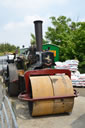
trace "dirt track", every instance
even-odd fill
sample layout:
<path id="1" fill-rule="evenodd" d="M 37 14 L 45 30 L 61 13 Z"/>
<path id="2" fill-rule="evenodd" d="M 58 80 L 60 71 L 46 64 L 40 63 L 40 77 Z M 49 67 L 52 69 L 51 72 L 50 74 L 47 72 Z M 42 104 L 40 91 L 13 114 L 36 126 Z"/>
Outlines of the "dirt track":
<path id="1" fill-rule="evenodd" d="M 35 118 L 30 116 L 28 108 L 28 104 L 29 103 L 20 101 L 16 98 L 10 98 L 9 96 L 10 102 L 11 100 L 13 104 L 14 102 L 15 109 L 16 107 L 15 112 L 17 121 L 19 128 L 44 128 L 42 127 L 47 128 L 84 128 L 85 126 L 85 96 L 84 98 L 85 94 L 85 88 L 77 88 L 78 92 L 79 90 L 80 96 L 76 98 L 75 97 L 75 101 L 73 110 L 71 115 L 64 114 L 56 115 L 43 116 L 39 117 L 35 117 Z"/>
<path id="2" fill-rule="evenodd" d="M 26 102 L 22 102 L 15 98 L 11 100 L 15 102 L 16 100 L 16 114 L 17 120 L 19 127 L 20 128 L 44 128 L 42 127 L 47 128 L 57 128 L 55 127 L 60 128 L 84 128 L 85 126 L 84 127 L 85 117 L 85 97 L 82 96 L 85 96 L 85 88 L 79 88 L 78 90 L 78 88 L 76 89 L 80 92 L 80 96 L 76 98 L 75 99 L 74 107 L 72 112 L 71 115 L 64 114 L 54 115 L 45 116 L 37 117 L 31 117 L 29 113 L 28 107 L 28 103 Z"/>
<path id="3" fill-rule="evenodd" d="M 75 88 L 79 93 L 79 95 L 85 97 L 85 88 Z"/>
<path id="4" fill-rule="evenodd" d="M 42 117 L 32 117 L 29 115 L 28 104 L 26 102 L 22 102 L 17 100 L 16 105 L 17 120 L 19 127 L 20 128 L 29 128 L 27 127 L 32 128 L 57 128 L 55 127 L 60 128 L 84 128 L 85 116 L 85 97 L 83 97 L 79 96 L 79 97 L 75 99 L 75 105 L 74 103 L 73 113 L 72 111 L 71 115 L 64 114 L 58 115 L 40 116 Z"/>

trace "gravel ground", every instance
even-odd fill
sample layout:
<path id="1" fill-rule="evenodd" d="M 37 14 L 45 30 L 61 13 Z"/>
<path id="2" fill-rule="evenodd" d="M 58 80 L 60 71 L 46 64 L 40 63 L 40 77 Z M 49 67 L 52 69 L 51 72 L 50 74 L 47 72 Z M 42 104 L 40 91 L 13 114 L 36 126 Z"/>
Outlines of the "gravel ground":
<path id="1" fill-rule="evenodd" d="M 74 107 L 72 112 L 71 115 L 64 114 L 54 115 L 45 116 L 37 117 L 32 117 L 29 115 L 28 104 L 29 103 L 20 101 L 16 98 L 11 98 L 11 99 L 15 104 L 16 108 L 15 110 L 18 126 L 19 124 L 19 128 L 44 128 L 42 127 L 47 128 L 57 128 L 55 127 L 60 128 L 84 128 L 85 126 L 85 99 L 84 95 L 85 97 L 84 91 L 85 93 L 85 88 L 77 88 L 78 92 L 79 90 L 80 96 L 76 98 L 75 97 Z"/>
<path id="2" fill-rule="evenodd" d="M 71 115 L 64 114 L 56 115 L 43 116 L 39 117 L 32 117 L 29 115 L 28 104 L 26 102 L 22 102 L 18 100 L 16 102 L 16 112 L 17 122 L 19 126 L 19 128 L 44 128 L 42 127 L 47 128 L 57 128 L 55 127 L 60 128 L 84 128 L 85 116 L 85 97 L 82 97 L 80 96 L 76 98 L 75 101 L 74 107 L 72 112 Z M 15 100 L 17 99 L 13 99 L 11 100 Z"/>
<path id="3" fill-rule="evenodd" d="M 9 97 L 10 100 L 14 107 L 14 110 L 16 117 L 19 128 L 44 128 L 42 127 L 47 128 L 85 128 L 85 88 L 76 88 L 77 91 L 78 89 L 80 96 L 76 98 L 75 97 L 74 107 L 72 112 L 71 115 L 64 114 L 56 115 L 43 116 L 39 117 L 31 117 L 29 113 L 28 104 L 29 103 L 25 102 L 20 101 L 16 98 L 11 98 Z M 2 84 L 0 84 L 0 102 L 2 98 Z"/>
<path id="4" fill-rule="evenodd" d="M 79 95 L 85 97 L 85 88 L 75 88 L 79 93 Z"/>

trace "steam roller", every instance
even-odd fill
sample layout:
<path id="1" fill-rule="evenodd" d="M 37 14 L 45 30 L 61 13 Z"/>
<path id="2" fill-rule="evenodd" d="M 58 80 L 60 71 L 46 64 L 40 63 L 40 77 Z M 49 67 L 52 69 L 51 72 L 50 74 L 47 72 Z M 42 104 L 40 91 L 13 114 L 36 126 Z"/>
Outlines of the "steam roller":
<path id="1" fill-rule="evenodd" d="M 40 70 L 33 71 L 29 71 L 25 73 L 26 91 L 26 93 L 22 94 L 19 95 L 19 99 L 21 99 L 29 102 L 29 109 L 32 116 L 38 116 L 51 114 L 68 113 L 72 112 L 73 107 L 74 103 L 74 97 L 78 96 L 77 95 L 76 91 L 74 91 L 70 77 L 70 71 L 68 70 L 50 69 L 43 69 L 42 71 Z"/>
<path id="2" fill-rule="evenodd" d="M 68 113 L 72 112 L 73 107 L 74 103 L 74 99 L 77 95 L 77 92 L 73 89 L 71 79 L 71 73 L 69 70 L 63 69 L 62 70 L 58 69 L 54 69 L 55 62 L 54 61 L 54 56 L 53 52 L 48 51 L 51 49 L 48 49 L 45 51 L 42 50 L 42 21 L 36 21 L 34 22 L 35 26 L 36 43 L 36 47 L 33 47 L 33 46 L 28 49 L 28 54 L 26 55 L 26 59 L 21 56 L 19 56 L 13 61 L 14 63 L 8 65 L 7 79 L 8 85 L 8 91 L 10 95 L 14 96 L 18 94 L 18 98 L 21 100 L 27 101 L 29 105 L 29 109 L 32 116 L 38 116 L 52 114 L 64 113 Z"/>

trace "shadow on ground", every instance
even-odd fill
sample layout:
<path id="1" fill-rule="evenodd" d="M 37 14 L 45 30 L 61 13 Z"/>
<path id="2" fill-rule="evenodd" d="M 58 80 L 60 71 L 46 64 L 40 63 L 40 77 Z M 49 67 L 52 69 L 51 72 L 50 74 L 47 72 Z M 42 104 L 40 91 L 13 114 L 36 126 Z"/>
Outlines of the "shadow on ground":
<path id="1" fill-rule="evenodd" d="M 72 128 L 85 128 L 85 114 L 84 114 L 81 116 L 75 121 L 71 124 Z"/>

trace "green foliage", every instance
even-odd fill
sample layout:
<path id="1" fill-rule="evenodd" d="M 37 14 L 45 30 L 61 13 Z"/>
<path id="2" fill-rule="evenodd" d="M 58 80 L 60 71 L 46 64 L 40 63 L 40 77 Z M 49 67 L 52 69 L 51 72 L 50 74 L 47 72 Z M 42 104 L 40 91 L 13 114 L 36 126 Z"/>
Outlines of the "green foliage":
<path id="1" fill-rule="evenodd" d="M 34 34 L 31 33 L 31 45 L 35 45 L 36 43 L 36 39 L 34 35 Z"/>
<path id="2" fill-rule="evenodd" d="M 31 33 L 31 45 L 36 45 L 36 40 L 35 35 Z M 48 42 L 48 41 L 44 39 L 43 40 L 43 44 L 49 43 Z"/>
<path id="3" fill-rule="evenodd" d="M 71 19 L 64 16 L 61 16 L 57 18 L 53 17 L 50 17 L 52 25 L 52 27 L 48 27 L 48 31 L 47 31 L 45 36 L 47 41 L 52 42 L 50 43 L 55 44 L 59 46 L 60 48 L 60 61 L 63 61 L 69 59 L 78 59 L 79 61 L 79 68 L 81 68 L 85 67 L 85 22 L 73 22 Z"/>
<path id="4" fill-rule="evenodd" d="M 7 54 L 5 53 L 10 53 L 11 52 L 12 53 L 16 51 L 17 48 L 19 51 L 19 47 L 17 47 L 8 43 L 1 43 L 0 46 L 0 55 Z"/>

